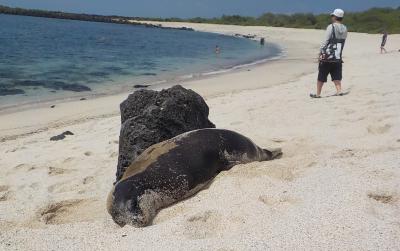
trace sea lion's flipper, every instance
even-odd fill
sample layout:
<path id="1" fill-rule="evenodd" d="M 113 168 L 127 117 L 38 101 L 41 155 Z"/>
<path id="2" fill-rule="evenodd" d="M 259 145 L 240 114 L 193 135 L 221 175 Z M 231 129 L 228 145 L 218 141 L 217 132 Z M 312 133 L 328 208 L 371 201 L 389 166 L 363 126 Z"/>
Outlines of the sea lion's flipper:
<path id="1" fill-rule="evenodd" d="M 267 154 L 269 156 L 269 160 L 278 159 L 282 157 L 283 153 L 282 154 L 282 149 L 280 148 L 272 148 L 270 149 L 263 149 Z"/>

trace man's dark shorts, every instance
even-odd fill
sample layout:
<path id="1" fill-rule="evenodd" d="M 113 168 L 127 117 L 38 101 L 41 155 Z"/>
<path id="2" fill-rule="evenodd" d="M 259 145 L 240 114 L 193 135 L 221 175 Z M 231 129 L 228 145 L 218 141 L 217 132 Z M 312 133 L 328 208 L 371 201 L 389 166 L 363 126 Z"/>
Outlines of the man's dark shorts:
<path id="1" fill-rule="evenodd" d="M 332 81 L 341 81 L 342 79 L 342 63 L 340 62 L 320 62 L 319 67 L 318 81 L 325 82 L 323 83 L 327 82 L 327 78 L 330 73 Z"/>

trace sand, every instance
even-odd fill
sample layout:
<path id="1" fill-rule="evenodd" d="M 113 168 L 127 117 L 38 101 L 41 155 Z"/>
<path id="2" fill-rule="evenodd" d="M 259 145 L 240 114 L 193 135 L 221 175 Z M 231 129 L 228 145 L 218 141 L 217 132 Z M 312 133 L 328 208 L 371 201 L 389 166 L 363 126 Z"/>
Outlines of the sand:
<path id="1" fill-rule="evenodd" d="M 210 118 L 220 128 L 235 130 L 248 136 L 262 147 L 283 147 L 284 157 L 277 161 L 240 165 L 219 175 L 208 189 L 189 199 L 161 211 L 151 227 L 140 229 L 130 227 L 118 228 L 106 212 L 105 201 L 114 180 L 116 168 L 120 122 L 117 106 L 128 94 L 78 101 L 58 103 L 53 110 L 46 104 L 0 113 L 0 249 L 11 250 L 281 250 L 400 250 L 400 63 L 400 35 L 389 36 L 387 55 L 379 55 L 380 36 L 351 33 L 345 48 L 344 89 L 350 93 L 343 97 L 332 97 L 334 85 L 328 82 L 324 91 L 325 98 L 314 100 L 307 95 L 314 91 L 317 67 L 316 60 L 319 43 L 324 35 L 323 31 L 294 29 L 170 23 L 164 25 L 192 27 L 197 30 L 233 34 L 256 34 L 281 45 L 286 50 L 286 58 L 232 72 L 182 83 L 203 95 L 210 107 Z M 49 138 L 70 129 L 74 134 L 59 142 L 50 142 Z"/>

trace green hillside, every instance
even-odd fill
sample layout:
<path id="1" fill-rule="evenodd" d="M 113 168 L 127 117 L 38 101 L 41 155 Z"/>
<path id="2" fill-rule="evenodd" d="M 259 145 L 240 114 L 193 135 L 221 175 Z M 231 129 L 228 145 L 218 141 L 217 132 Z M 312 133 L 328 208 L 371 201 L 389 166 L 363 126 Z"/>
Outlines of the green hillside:
<path id="1" fill-rule="evenodd" d="M 260 26 L 286 27 L 291 28 L 299 28 L 322 29 L 326 28 L 330 21 L 330 18 L 328 14 L 322 14 L 316 15 L 309 13 L 298 13 L 290 15 L 282 14 L 265 13 L 259 17 L 246 17 L 237 15 L 229 16 L 223 16 L 219 18 L 206 19 L 204 18 L 180 19 L 175 18 L 165 19 L 158 19 L 164 21 L 182 21 L 198 23 L 204 23 L 227 24 L 251 26 L 253 25 Z M 368 33 L 378 33 L 384 30 L 390 33 L 400 33 L 400 7 L 396 9 L 390 8 L 375 8 L 362 12 L 358 12 L 346 13 L 344 21 L 350 31 Z"/>

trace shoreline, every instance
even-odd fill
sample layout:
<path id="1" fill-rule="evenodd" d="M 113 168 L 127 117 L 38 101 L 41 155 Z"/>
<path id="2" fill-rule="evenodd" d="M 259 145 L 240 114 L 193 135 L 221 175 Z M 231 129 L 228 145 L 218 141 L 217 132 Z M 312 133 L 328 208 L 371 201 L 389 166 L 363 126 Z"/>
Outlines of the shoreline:
<path id="1" fill-rule="evenodd" d="M 6 123 L 0 126 L 0 142 L 12 140 L 48 130 L 65 126 L 66 124 L 71 125 L 92 119 L 119 116 L 119 104 L 130 94 L 142 88 L 137 88 L 130 91 L 123 91 L 107 94 L 103 93 L 99 94 L 94 94 L 89 96 L 85 95 L 61 99 L 47 100 L 39 102 L 33 102 L 4 109 L 0 109 L 0 120 L 11 122 L 16 120 L 20 123 L 18 118 L 33 117 L 33 114 L 38 112 L 42 114 L 48 112 L 55 112 L 62 105 L 62 112 L 67 114 L 68 117 L 73 117 L 69 120 L 65 119 L 62 121 L 58 121 L 60 116 L 54 116 L 57 118 L 50 118 L 45 122 L 39 124 L 36 120 L 32 125 L 27 124 L 20 126 L 23 128 L 29 127 L 32 129 L 23 129 L 20 131 L 13 127 L 7 128 Z M 211 85 L 200 86 L 197 82 L 204 81 L 226 75 L 234 74 L 259 69 L 272 64 L 280 63 L 285 60 L 285 56 L 281 56 L 283 57 L 260 60 L 247 64 L 235 66 L 229 69 L 223 69 L 216 73 L 213 72 L 204 74 L 200 74 L 193 77 L 176 81 L 167 81 L 155 84 L 151 84 L 145 89 L 154 90 L 161 90 L 178 84 L 184 87 L 200 91 L 205 99 L 214 97 L 225 94 L 225 86 L 219 86 L 221 88 L 210 91 L 206 89 Z M 239 91 L 263 88 L 267 88 L 269 86 L 252 86 L 227 89 L 228 92 L 235 92 Z M 76 108 L 88 102 L 91 103 L 89 109 L 83 113 L 82 112 L 76 113 Z M 101 112 L 90 115 L 89 112 L 97 106 L 101 107 Z M 10 130 L 14 132 L 18 130 L 18 134 L 8 133 Z M 110 109 L 109 104 L 114 103 L 114 107 Z M 54 104 L 55 108 L 51 108 Z"/>
<path id="2" fill-rule="evenodd" d="M 285 52 L 282 48 L 278 48 L 281 50 L 278 55 L 261 59 L 251 60 L 247 62 L 236 64 L 232 66 L 225 66 L 220 68 L 207 71 L 192 72 L 163 79 L 156 80 L 156 81 L 145 82 L 141 83 L 149 87 L 143 88 L 136 88 L 132 86 L 129 91 L 127 87 L 122 87 L 117 90 L 106 92 L 102 91 L 96 92 L 92 91 L 88 93 L 82 92 L 72 96 L 62 98 L 58 97 L 54 98 L 46 98 L 41 101 L 30 101 L 22 103 L 7 105 L 0 107 L 0 116 L 12 113 L 17 112 L 39 108 L 49 105 L 56 105 L 61 103 L 65 103 L 79 101 L 83 101 L 80 99 L 94 99 L 112 96 L 118 96 L 122 94 L 129 94 L 140 89 L 157 90 L 161 88 L 167 88 L 177 83 L 183 83 L 197 80 L 201 80 L 223 74 L 228 74 L 232 72 L 245 70 L 249 69 L 278 60 L 281 60 L 285 58 Z"/>

